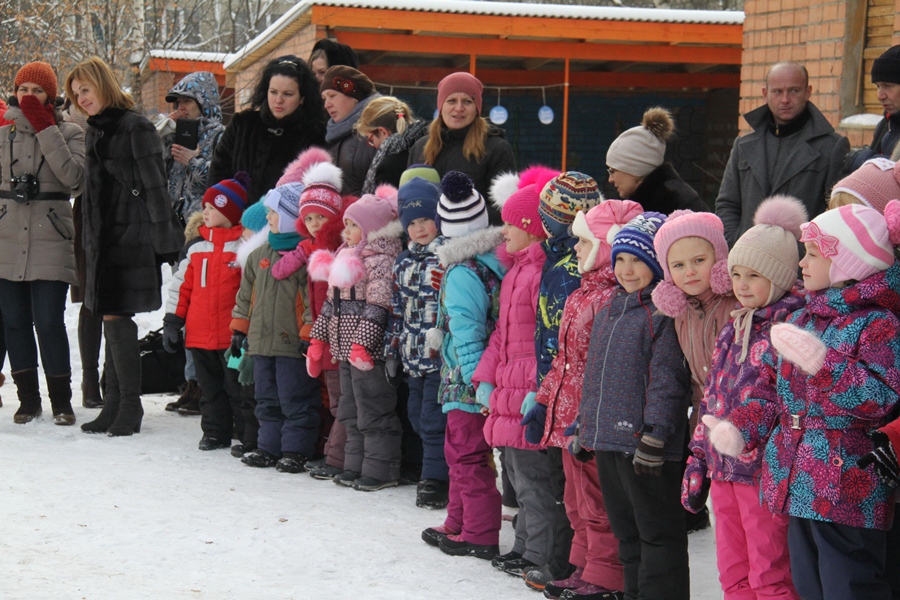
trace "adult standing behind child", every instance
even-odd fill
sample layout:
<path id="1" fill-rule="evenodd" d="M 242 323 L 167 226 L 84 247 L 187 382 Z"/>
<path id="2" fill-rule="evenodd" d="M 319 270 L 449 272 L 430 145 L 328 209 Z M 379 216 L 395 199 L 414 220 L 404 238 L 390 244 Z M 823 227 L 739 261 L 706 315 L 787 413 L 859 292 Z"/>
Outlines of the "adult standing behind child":
<path id="1" fill-rule="evenodd" d="M 376 151 L 368 169 L 362 189 L 362 193 L 372 193 L 378 185 L 385 183 L 396 186 L 400 185 L 401 176 L 407 168 L 410 151 L 414 143 L 426 135 L 428 127 L 424 120 L 415 118 L 410 107 L 403 101 L 391 96 L 383 96 L 372 99 L 363 110 L 355 126 L 356 130 Z"/>

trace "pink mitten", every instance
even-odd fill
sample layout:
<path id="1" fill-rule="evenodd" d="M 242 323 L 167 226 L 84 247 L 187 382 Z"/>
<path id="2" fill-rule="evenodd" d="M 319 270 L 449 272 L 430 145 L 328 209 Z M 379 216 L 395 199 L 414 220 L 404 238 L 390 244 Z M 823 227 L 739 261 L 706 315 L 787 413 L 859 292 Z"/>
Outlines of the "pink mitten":
<path id="1" fill-rule="evenodd" d="M 809 375 L 814 375 L 823 367 L 827 350 L 825 344 L 814 334 L 803 330 L 791 324 L 781 323 L 771 327 L 771 339 L 773 347 L 787 360 L 793 363 Z"/>
<path id="2" fill-rule="evenodd" d="M 362 371 L 368 371 L 374 368 L 374 362 L 371 356 L 363 346 L 358 344 L 352 344 L 349 361 L 352 366 Z"/>
<path id="3" fill-rule="evenodd" d="M 308 373 L 312 378 L 316 378 L 322 373 L 322 362 L 324 355 L 324 351 L 326 344 L 320 340 L 314 339 L 310 341 L 310 345 L 306 353 L 306 364 Z"/>
<path id="4" fill-rule="evenodd" d="M 702 418 L 703 423 L 709 428 L 709 439 L 715 449 L 724 455 L 729 456 L 736 457 L 743 453 L 746 444 L 741 433 L 730 421 L 717 419 L 711 415 L 704 415 Z"/>
<path id="5" fill-rule="evenodd" d="M 272 268 L 272 275 L 279 280 L 285 279 L 297 271 L 307 263 L 307 257 L 305 249 L 301 246 L 297 246 L 296 248 L 284 254 L 275 264 Z"/>

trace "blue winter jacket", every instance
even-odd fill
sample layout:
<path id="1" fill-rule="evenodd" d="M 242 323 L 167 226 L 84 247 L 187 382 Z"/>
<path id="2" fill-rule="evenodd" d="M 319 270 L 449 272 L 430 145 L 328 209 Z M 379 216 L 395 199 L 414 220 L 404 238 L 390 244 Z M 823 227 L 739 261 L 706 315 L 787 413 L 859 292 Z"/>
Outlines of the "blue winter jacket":
<path id="1" fill-rule="evenodd" d="M 558 339 L 560 323 L 565 302 L 572 293 L 580 287 L 581 277 L 577 268 L 577 258 L 573 249 L 578 239 L 567 235 L 546 240 L 541 245 L 546 256 L 541 278 L 537 311 L 537 325 L 535 333 L 537 364 L 537 381 L 538 387 L 551 368 L 551 363 L 558 353 Z"/>

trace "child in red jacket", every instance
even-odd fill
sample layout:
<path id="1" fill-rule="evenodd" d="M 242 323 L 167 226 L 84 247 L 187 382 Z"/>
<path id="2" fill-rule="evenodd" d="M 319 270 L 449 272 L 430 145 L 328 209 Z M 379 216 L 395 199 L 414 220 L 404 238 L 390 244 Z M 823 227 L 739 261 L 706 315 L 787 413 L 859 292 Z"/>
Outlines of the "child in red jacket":
<path id="1" fill-rule="evenodd" d="M 241 283 L 241 270 L 236 261 L 236 253 L 243 230 L 239 220 L 247 204 L 247 189 L 250 183 L 246 173 L 240 172 L 233 179 L 221 181 L 208 189 L 203 198 L 203 224 L 199 229 L 199 237 L 189 243 L 185 258 L 181 261 L 170 287 L 164 322 L 163 345 L 168 352 L 174 352 L 180 343 L 181 329 L 185 329 L 185 346 L 191 353 L 204 400 L 201 404 L 201 426 L 203 433 L 198 449 L 205 451 L 229 447 L 233 436 L 235 415 L 240 415 L 240 388 L 237 371 L 227 368 L 225 353 L 231 342 L 230 322 L 236 294 Z"/>

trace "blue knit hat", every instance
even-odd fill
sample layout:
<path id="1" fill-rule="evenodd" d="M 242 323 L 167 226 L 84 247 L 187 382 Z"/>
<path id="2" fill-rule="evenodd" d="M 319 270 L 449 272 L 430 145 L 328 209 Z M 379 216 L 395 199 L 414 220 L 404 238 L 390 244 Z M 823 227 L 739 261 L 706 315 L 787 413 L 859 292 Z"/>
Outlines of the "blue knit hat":
<path id="1" fill-rule="evenodd" d="M 292 182 L 277 187 L 266 193 L 263 203 L 266 207 L 276 212 L 279 216 L 278 227 L 279 233 L 297 233 L 295 221 L 299 218 L 299 204 L 300 196 L 303 191 L 305 186 L 301 183 L 297 182 Z"/>
<path id="2" fill-rule="evenodd" d="M 266 217 L 267 209 L 263 203 L 258 202 L 247 208 L 242 215 L 241 222 L 244 227 L 255 232 L 262 230 L 267 224 Z"/>
<path id="3" fill-rule="evenodd" d="M 633 218 L 615 235 L 612 245 L 611 258 L 612 264 L 615 265 L 617 255 L 622 251 L 637 257 L 650 268 L 654 276 L 654 282 L 664 277 L 663 271 L 658 261 L 654 245 L 654 237 L 657 231 L 667 219 L 666 215 L 657 212 L 647 211 Z"/>
<path id="4" fill-rule="evenodd" d="M 405 231 L 412 221 L 421 218 L 435 220 L 438 202 L 441 194 L 440 188 L 432 183 L 422 178 L 416 177 L 401 186 L 398 191 L 398 207 L 400 220 Z"/>

